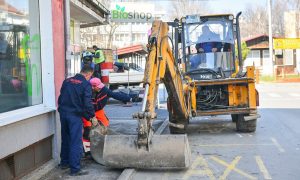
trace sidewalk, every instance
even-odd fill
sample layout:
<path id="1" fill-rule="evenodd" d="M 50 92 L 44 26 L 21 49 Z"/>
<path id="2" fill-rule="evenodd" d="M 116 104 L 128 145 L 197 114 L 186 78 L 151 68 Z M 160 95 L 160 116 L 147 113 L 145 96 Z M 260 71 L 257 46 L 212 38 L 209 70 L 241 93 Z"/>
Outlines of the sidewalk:
<path id="1" fill-rule="evenodd" d="M 88 175 L 76 177 L 69 176 L 69 170 L 62 170 L 56 167 L 46 174 L 40 178 L 36 178 L 34 173 L 39 174 L 36 172 L 34 172 L 28 176 L 22 179 L 28 179 L 33 180 L 31 179 L 50 180 L 68 179 L 85 180 L 83 179 L 94 180 L 98 179 L 105 180 L 114 180 L 118 178 L 121 173 L 122 173 L 123 169 L 111 169 L 96 163 L 93 159 L 82 159 L 82 169 L 88 171 L 89 173 Z M 132 119 L 132 114 L 139 111 L 141 108 L 141 103 L 137 103 L 139 104 L 134 104 L 130 107 L 126 107 L 122 104 L 116 104 L 106 105 L 105 110 L 107 115 L 110 120 L 110 127 L 115 131 L 122 134 L 136 134 L 137 120 Z M 153 124 L 155 130 L 161 125 L 163 121 L 168 115 L 166 108 L 156 109 L 158 117 Z"/>

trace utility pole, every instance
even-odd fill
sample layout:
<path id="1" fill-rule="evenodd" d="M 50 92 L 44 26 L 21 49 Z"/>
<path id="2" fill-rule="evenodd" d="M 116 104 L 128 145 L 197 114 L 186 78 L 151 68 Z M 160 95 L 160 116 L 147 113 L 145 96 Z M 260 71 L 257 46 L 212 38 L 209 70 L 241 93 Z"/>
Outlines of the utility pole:
<path id="1" fill-rule="evenodd" d="M 272 26 L 272 0 L 267 0 L 268 2 L 268 21 L 269 27 L 268 25 L 269 35 L 269 55 L 270 61 L 269 59 L 270 67 L 267 67 L 273 69 L 270 71 L 270 75 L 274 75 L 274 70 L 273 53 L 273 43 Z"/>

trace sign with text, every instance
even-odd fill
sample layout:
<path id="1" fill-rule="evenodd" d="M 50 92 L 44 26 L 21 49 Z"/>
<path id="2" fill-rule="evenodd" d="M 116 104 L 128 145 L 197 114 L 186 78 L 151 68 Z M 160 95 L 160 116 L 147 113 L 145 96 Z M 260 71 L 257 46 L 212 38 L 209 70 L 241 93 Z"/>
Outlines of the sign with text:
<path id="1" fill-rule="evenodd" d="M 148 3 L 141 3 L 120 2 L 116 3 L 112 3 L 111 6 L 111 21 L 114 22 L 135 23 L 133 22 L 144 23 L 151 23 L 154 19 L 154 13 L 153 15 L 154 9 L 154 4 Z"/>
<path id="2" fill-rule="evenodd" d="M 300 38 L 284 38 L 280 39 L 274 39 L 273 43 L 274 49 L 300 49 Z"/>

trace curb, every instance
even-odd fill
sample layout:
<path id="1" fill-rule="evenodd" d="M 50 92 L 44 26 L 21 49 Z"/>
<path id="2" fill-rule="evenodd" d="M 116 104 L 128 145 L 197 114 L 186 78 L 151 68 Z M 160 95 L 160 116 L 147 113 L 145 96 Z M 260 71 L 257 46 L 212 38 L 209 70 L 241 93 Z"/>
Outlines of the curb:
<path id="1" fill-rule="evenodd" d="M 44 175 L 48 173 L 56 167 L 58 163 L 53 159 L 52 159 L 36 169 L 25 176 L 19 179 L 22 180 L 37 180 L 41 179 Z"/>

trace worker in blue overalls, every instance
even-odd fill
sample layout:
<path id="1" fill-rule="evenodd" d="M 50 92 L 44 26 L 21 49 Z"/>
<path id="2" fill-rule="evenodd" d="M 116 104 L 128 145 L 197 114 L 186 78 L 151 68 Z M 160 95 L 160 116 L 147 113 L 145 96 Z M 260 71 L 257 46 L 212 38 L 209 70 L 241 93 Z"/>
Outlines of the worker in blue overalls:
<path id="1" fill-rule="evenodd" d="M 62 140 L 61 147 L 61 151 L 60 158 L 61 156 L 60 168 L 65 169 L 70 168 L 70 175 L 75 176 L 88 174 L 88 172 L 81 170 L 80 162 L 83 151 L 82 140 L 82 136 L 83 126 L 81 118 L 83 117 L 91 121 L 94 126 L 98 124 L 95 114 L 92 102 L 92 89 L 90 84 L 88 80 L 90 79 L 93 73 L 93 69 L 89 66 L 84 66 L 81 70 L 80 74 L 77 74 L 73 77 L 66 79 L 63 83 L 61 88 L 60 95 L 58 101 L 58 110 L 60 114 L 61 130 L 61 136 Z"/>

